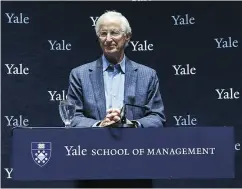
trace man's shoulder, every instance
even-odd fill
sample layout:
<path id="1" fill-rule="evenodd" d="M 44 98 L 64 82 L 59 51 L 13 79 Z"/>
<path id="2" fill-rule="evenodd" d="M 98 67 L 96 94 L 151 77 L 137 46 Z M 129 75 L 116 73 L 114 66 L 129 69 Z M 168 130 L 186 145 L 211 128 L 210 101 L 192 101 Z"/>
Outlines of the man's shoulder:
<path id="1" fill-rule="evenodd" d="M 94 60 L 94 61 L 86 63 L 83 64 L 76 67 L 72 69 L 72 72 L 85 72 L 89 70 L 94 68 L 96 64 L 97 60 Z"/>
<path id="2" fill-rule="evenodd" d="M 130 60 L 133 65 L 133 66 L 137 68 L 139 72 L 144 72 L 148 74 L 152 74 L 150 75 L 156 74 L 156 73 L 155 69 L 152 68 L 143 64 L 136 62 L 132 60 Z"/>

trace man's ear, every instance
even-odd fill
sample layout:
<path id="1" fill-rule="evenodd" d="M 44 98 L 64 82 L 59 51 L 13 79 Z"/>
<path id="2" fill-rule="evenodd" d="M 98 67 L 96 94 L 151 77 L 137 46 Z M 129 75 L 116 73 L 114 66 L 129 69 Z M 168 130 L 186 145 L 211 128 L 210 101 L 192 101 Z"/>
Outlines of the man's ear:
<path id="1" fill-rule="evenodd" d="M 101 41 L 99 37 L 97 37 L 96 40 L 100 47 L 102 47 L 102 45 Z"/>
<path id="2" fill-rule="evenodd" d="M 97 43 L 98 41 L 100 44 L 100 39 L 97 35 L 96 41 L 97 39 Z"/>
<path id="3" fill-rule="evenodd" d="M 132 36 L 132 33 L 127 33 L 126 36 L 126 41 L 129 42 Z"/>

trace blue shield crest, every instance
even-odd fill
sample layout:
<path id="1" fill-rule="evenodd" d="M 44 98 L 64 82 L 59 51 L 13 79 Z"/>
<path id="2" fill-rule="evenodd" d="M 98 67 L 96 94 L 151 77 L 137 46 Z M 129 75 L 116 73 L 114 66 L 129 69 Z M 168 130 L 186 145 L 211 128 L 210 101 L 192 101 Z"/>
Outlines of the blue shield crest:
<path id="1" fill-rule="evenodd" d="M 51 153 L 52 147 L 50 146 L 52 146 L 51 142 L 31 142 L 31 151 L 32 157 L 35 163 L 41 167 L 42 167 L 47 164 L 51 157 Z"/>

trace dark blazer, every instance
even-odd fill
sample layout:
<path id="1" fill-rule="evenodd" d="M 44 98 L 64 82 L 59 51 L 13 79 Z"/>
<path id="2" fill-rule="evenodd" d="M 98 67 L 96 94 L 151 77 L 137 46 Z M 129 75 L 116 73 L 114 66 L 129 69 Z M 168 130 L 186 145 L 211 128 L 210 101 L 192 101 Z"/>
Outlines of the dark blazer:
<path id="1" fill-rule="evenodd" d="M 164 126 L 165 120 L 164 107 L 159 89 L 159 81 L 155 70 L 146 66 L 142 65 L 130 60 L 126 56 L 125 75 L 125 82 L 124 103 L 136 104 L 137 105 L 145 106 L 148 108 L 127 107 L 127 118 L 130 120 L 135 120 L 140 122 L 143 127 L 160 127 Z M 76 102 L 77 108 L 76 116 L 73 121 L 73 126 L 87 128 L 85 127 L 90 127 L 95 123 L 104 119 L 106 115 L 106 105 L 103 74 L 102 63 L 102 58 L 99 58 L 98 60 L 85 64 L 73 69 L 70 74 L 69 81 L 69 87 L 67 95 L 67 98 Z"/>

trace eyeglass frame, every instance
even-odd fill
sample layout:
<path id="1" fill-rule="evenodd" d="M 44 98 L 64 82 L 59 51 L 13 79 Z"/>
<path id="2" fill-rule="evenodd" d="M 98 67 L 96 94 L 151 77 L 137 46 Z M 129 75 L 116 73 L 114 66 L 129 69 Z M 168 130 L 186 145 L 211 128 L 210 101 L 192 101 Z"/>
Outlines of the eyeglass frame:
<path id="1" fill-rule="evenodd" d="M 106 38 L 108 35 L 109 33 L 111 38 L 115 38 L 119 37 L 122 33 L 126 33 L 124 31 L 120 30 L 118 30 L 119 34 L 116 35 L 116 36 L 110 33 L 113 32 L 117 32 L 113 30 L 109 31 L 102 31 L 107 33 L 105 36 L 101 36 L 100 32 L 103 32 L 101 31 L 98 32 L 98 37 L 101 38 Z"/>

